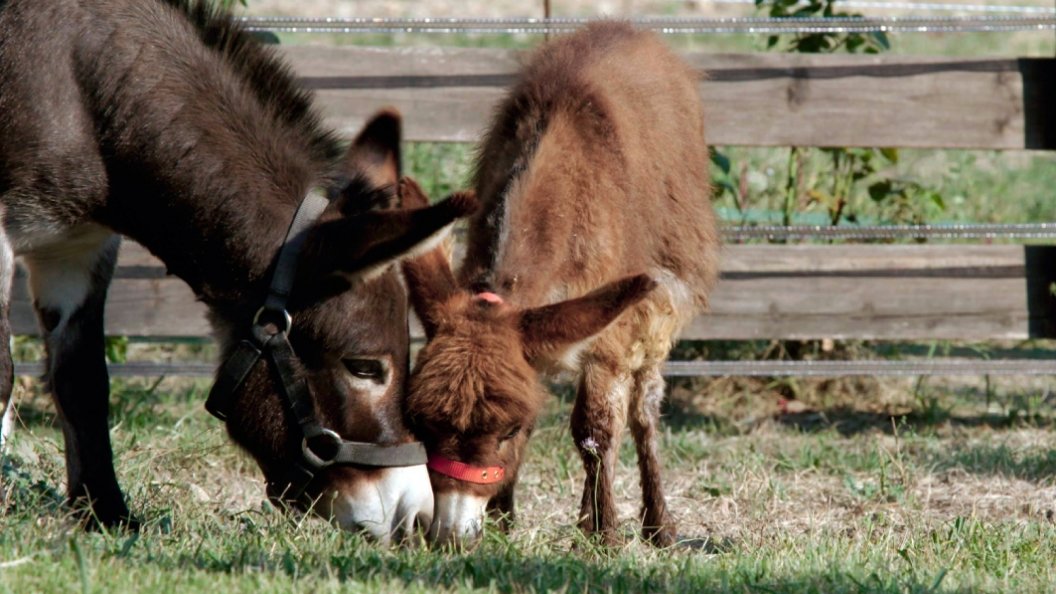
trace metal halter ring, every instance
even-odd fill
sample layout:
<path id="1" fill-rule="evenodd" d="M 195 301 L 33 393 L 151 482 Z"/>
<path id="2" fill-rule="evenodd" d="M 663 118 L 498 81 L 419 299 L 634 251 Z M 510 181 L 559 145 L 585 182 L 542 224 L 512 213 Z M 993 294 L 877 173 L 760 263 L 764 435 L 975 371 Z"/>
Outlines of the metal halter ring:
<path id="1" fill-rule="evenodd" d="M 325 468 L 333 463 L 340 449 L 343 439 L 334 431 L 326 428 L 322 428 L 320 433 L 310 438 L 305 436 L 302 440 L 302 453 L 306 461 L 314 467 L 318 469 Z M 309 440 L 316 440 L 324 437 L 331 441 L 334 447 L 333 454 L 328 460 L 321 457 L 313 450 L 309 444 Z"/>
<path id="2" fill-rule="evenodd" d="M 292 326 L 292 317 L 286 309 L 277 310 L 263 305 L 255 314 L 253 320 L 253 326 L 262 327 L 261 318 L 268 313 L 274 313 L 281 314 L 280 318 L 284 325 L 280 327 L 276 324 L 278 334 L 279 333 L 288 331 Z"/>

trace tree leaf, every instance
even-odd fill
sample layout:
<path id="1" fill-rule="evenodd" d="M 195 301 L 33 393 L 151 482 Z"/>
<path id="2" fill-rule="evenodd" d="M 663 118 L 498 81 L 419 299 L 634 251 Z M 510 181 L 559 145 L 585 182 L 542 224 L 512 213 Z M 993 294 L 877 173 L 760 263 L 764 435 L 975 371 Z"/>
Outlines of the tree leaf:
<path id="1" fill-rule="evenodd" d="M 884 181 L 879 181 L 872 184 L 868 187 L 868 192 L 872 200 L 879 202 L 885 199 L 892 192 L 892 182 L 889 180 L 882 180 Z"/>
<path id="2" fill-rule="evenodd" d="M 725 174 L 730 174 L 731 164 L 729 159 L 725 154 L 713 149 L 711 153 L 711 161 Z"/>

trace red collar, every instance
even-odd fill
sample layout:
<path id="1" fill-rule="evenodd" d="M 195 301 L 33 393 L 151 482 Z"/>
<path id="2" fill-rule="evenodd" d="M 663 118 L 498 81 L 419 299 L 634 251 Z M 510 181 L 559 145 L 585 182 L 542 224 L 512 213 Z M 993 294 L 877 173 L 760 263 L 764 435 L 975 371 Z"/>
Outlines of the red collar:
<path id="1" fill-rule="evenodd" d="M 492 484 L 502 481 L 505 476 L 505 470 L 502 466 L 483 467 L 473 466 L 435 454 L 429 454 L 428 458 L 427 467 L 431 470 L 458 480 L 479 484 Z"/>

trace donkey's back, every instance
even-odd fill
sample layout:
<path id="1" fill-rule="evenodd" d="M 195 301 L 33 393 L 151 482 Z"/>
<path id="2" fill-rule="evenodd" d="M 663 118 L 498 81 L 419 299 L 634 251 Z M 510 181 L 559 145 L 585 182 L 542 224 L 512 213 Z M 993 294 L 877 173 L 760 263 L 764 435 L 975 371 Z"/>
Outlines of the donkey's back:
<path id="1" fill-rule="evenodd" d="M 516 288 L 522 302 L 574 296 L 625 275 L 649 271 L 667 290 L 684 320 L 704 309 L 717 273 L 718 241 L 710 200 L 709 155 L 704 139 L 704 113 L 697 89 L 700 77 L 651 33 L 637 31 L 622 22 L 595 23 L 575 34 L 550 43 L 531 58 L 510 95 L 500 107 L 496 122 L 484 141 L 474 183 L 484 206 L 474 221 L 462 280 L 481 285 Z M 509 234 L 497 238 L 495 221 L 502 219 Z"/>

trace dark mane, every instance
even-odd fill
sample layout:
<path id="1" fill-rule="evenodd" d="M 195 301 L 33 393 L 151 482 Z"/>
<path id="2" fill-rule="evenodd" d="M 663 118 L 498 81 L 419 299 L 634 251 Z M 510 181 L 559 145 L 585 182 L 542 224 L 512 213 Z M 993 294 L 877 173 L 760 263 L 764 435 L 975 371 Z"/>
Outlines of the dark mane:
<path id="1" fill-rule="evenodd" d="M 288 64 L 281 60 L 274 49 L 260 42 L 224 9 L 207 0 L 160 0 L 183 13 L 196 29 L 202 42 L 219 53 L 232 68 L 243 76 L 261 103 L 269 108 L 280 121 L 306 133 L 313 159 L 333 161 L 342 154 L 341 147 L 333 133 L 323 127 L 320 118 L 313 108 L 311 94 L 299 86 Z"/>

